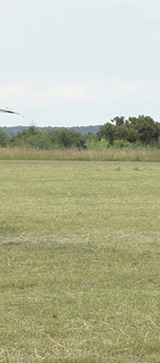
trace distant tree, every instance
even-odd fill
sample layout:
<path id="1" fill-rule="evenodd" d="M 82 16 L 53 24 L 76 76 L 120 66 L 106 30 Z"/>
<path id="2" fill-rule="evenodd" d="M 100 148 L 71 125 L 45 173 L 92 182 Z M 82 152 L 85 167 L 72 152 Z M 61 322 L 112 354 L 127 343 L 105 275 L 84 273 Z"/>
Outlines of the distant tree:
<path id="1" fill-rule="evenodd" d="M 124 118 L 124 116 L 117 116 L 110 121 L 113 123 L 107 123 L 103 125 L 100 129 L 98 133 L 99 139 L 105 138 L 109 141 L 110 145 L 114 145 L 114 140 L 124 140 L 130 143 L 136 143 L 136 142 L 144 144 L 154 144 L 159 142 L 160 136 L 160 125 L 156 122 L 149 116 L 141 115 L 137 117 L 130 117 L 127 119 Z M 120 143 L 123 144 L 123 142 Z"/>
<path id="2" fill-rule="evenodd" d="M 103 125 L 105 126 L 101 126 L 99 131 L 98 134 L 99 139 L 105 138 L 106 139 L 109 141 L 110 145 L 113 145 L 115 136 L 115 126 L 110 123 L 106 123 L 106 124 Z"/>
<path id="3" fill-rule="evenodd" d="M 101 138 L 101 139 L 96 135 L 91 132 L 90 132 L 86 135 L 85 139 L 86 147 L 88 150 L 103 149 L 109 147 L 109 143 L 105 138 Z"/>
<path id="4" fill-rule="evenodd" d="M 116 126 L 115 129 L 115 139 L 127 140 L 128 138 L 128 128 L 123 124 Z"/>
<path id="5" fill-rule="evenodd" d="M 149 116 L 139 115 L 141 116 L 135 117 L 129 117 L 128 122 L 129 120 L 129 128 L 131 128 L 137 131 L 137 135 L 138 141 L 142 142 L 144 144 L 149 144 L 153 143 L 158 140 L 159 134 L 159 130 L 156 122 Z"/>
<path id="6" fill-rule="evenodd" d="M 40 131 L 35 127 L 37 126 L 32 125 L 28 128 L 27 133 L 29 135 L 36 135 L 40 133 Z"/>
<path id="7" fill-rule="evenodd" d="M 88 142 L 92 142 L 92 141 L 96 142 L 98 140 L 98 136 L 95 134 L 91 132 L 87 132 L 89 133 L 85 135 L 85 139 L 86 143 Z"/>
<path id="8" fill-rule="evenodd" d="M 39 147 L 37 144 L 37 138 L 41 136 L 41 132 L 34 126 L 30 126 L 28 129 L 24 129 L 21 131 L 16 135 L 11 137 L 10 142 L 11 145 L 16 146 L 34 147 Z"/>
<path id="9" fill-rule="evenodd" d="M 9 138 L 3 129 L 4 128 L 0 128 L 0 146 L 2 147 L 6 147 L 8 143 L 9 139 Z"/>
<path id="10" fill-rule="evenodd" d="M 23 130 L 16 135 L 17 136 L 12 136 L 10 140 L 10 144 L 13 146 L 17 146 L 32 147 L 44 149 L 57 148 L 71 148 L 69 147 L 85 148 L 85 136 L 84 136 L 80 133 L 72 129 L 58 129 L 45 132 L 42 132 L 38 130 L 35 126 L 32 126 L 27 129 Z"/>
<path id="11" fill-rule="evenodd" d="M 149 116 L 141 115 L 137 117 L 130 117 L 126 119 L 122 116 L 116 116 L 110 123 L 106 123 L 99 128 L 97 135 L 90 132 L 85 136 L 72 128 L 62 128 L 48 129 L 41 131 L 33 125 L 28 128 L 21 130 L 18 134 L 11 137 L 7 136 L 3 129 L 0 129 L 0 146 L 5 146 L 8 144 L 14 146 L 32 147 L 44 149 L 57 148 L 71 148 L 71 147 L 92 149 L 101 148 L 105 148 L 113 145 L 117 147 L 127 146 L 131 143 L 159 145 L 160 143 L 160 124 L 156 122 Z"/>
<path id="12" fill-rule="evenodd" d="M 96 140 L 97 139 L 97 135 L 91 132 L 89 132 L 85 135 L 85 139 L 87 139 L 92 140 L 92 139 Z"/>
<path id="13" fill-rule="evenodd" d="M 121 126 L 125 124 L 125 117 L 123 116 L 115 116 L 117 117 L 113 117 L 115 118 L 110 121 L 116 125 L 114 126 Z"/>
<path id="14" fill-rule="evenodd" d="M 127 135 L 126 140 L 131 143 L 135 143 L 139 140 L 138 135 L 138 130 L 131 125 L 128 127 L 126 127 L 127 131 Z"/>
<path id="15" fill-rule="evenodd" d="M 80 133 L 74 130 L 70 129 L 65 129 L 61 131 L 59 141 L 61 145 L 68 148 L 72 147 L 83 148 L 85 147 L 85 137 Z"/>

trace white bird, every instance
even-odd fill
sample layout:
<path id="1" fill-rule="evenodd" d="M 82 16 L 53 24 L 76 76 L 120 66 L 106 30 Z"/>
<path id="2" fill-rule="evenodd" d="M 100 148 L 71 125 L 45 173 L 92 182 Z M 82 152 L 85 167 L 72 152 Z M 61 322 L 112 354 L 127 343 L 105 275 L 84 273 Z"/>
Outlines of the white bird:
<path id="1" fill-rule="evenodd" d="M 12 110 L 7 107 L 4 107 L 0 106 L 0 112 L 4 112 L 14 114 L 21 115 L 19 113 Z"/>

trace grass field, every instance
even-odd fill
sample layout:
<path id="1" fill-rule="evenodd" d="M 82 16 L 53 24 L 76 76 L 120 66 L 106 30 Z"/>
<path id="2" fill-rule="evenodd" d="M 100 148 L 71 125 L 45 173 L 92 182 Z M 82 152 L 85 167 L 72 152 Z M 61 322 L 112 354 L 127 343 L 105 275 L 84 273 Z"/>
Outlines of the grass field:
<path id="1" fill-rule="evenodd" d="M 160 279 L 159 274 L 160 262 L 160 163 L 142 162 L 56 161 L 0 161 L 0 264 L 1 268 L 0 279 L 0 311 L 1 315 L 0 330 L 0 362 L 64 362 L 68 363 L 117 362 L 140 362 L 145 363 L 160 362 Z"/>

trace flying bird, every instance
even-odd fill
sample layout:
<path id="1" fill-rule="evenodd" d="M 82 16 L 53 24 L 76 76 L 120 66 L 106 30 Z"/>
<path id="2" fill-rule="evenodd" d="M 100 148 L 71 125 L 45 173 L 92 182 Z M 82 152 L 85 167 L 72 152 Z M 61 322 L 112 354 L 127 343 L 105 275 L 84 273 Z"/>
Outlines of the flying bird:
<path id="1" fill-rule="evenodd" d="M 0 106 L 0 112 L 4 112 L 14 114 L 21 115 L 19 113 L 12 110 L 7 107 L 4 107 Z"/>

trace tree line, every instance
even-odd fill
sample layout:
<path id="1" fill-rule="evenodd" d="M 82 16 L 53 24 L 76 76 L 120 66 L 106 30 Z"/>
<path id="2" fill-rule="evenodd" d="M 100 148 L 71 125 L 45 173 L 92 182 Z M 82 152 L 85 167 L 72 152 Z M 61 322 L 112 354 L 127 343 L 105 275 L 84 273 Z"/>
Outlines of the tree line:
<path id="1" fill-rule="evenodd" d="M 123 116 L 117 116 L 109 122 L 105 123 L 99 130 L 96 135 L 90 132 L 86 135 L 83 135 L 79 132 L 75 130 L 67 128 L 59 128 L 55 130 L 40 131 L 39 129 L 32 125 L 28 129 L 24 129 L 16 135 L 9 136 L 3 128 L 0 128 L 0 147 L 30 147 L 42 149 L 76 148 L 83 149 L 101 148 L 110 147 L 144 146 L 148 145 L 160 147 L 160 123 L 156 122 L 149 116 L 141 115 L 137 117 L 130 117 L 127 119 Z"/>

